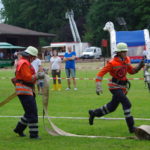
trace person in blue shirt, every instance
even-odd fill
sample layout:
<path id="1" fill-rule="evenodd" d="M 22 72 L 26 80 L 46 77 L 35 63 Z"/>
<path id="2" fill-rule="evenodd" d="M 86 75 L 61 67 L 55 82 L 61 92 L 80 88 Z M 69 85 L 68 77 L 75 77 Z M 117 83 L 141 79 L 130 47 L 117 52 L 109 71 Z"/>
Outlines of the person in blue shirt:
<path id="1" fill-rule="evenodd" d="M 66 75 L 68 79 L 67 80 L 68 88 L 67 86 L 66 90 L 70 90 L 71 88 L 71 84 L 70 77 L 72 77 L 74 86 L 74 90 L 77 90 L 76 86 L 76 82 L 75 77 L 76 77 L 75 62 L 76 54 L 74 50 L 73 52 L 71 47 L 68 47 L 68 52 L 66 52 L 64 56 L 65 66 Z"/>

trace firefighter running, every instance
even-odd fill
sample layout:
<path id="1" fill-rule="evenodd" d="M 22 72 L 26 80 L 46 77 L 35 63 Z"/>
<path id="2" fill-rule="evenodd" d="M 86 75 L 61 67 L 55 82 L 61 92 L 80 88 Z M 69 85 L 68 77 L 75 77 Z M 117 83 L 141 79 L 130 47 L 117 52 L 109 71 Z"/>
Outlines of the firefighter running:
<path id="1" fill-rule="evenodd" d="M 27 126 L 29 127 L 30 138 L 35 139 L 39 139 L 38 132 L 38 120 L 37 107 L 35 97 L 34 89 L 34 85 L 37 79 L 43 79 L 45 75 L 44 74 L 35 74 L 35 71 L 31 64 L 32 61 L 36 58 L 38 54 L 38 50 L 34 47 L 30 46 L 23 52 L 22 51 L 22 56 L 19 60 L 17 64 L 16 71 L 16 82 L 15 80 L 16 93 L 22 105 L 25 112 L 24 116 L 21 119 L 14 130 L 15 133 L 22 137 L 26 135 L 23 133 Z"/>
<path id="2" fill-rule="evenodd" d="M 89 124 L 92 125 L 95 117 L 101 117 L 114 111 L 115 111 L 119 104 L 120 102 L 122 105 L 122 106 L 124 113 L 126 122 L 130 133 L 134 133 L 134 132 L 136 128 L 134 125 L 134 119 L 130 112 L 131 110 L 131 104 L 127 96 L 126 96 L 128 88 L 129 82 L 126 77 L 127 73 L 132 74 L 134 74 L 138 72 L 144 65 L 144 61 L 142 60 L 137 67 L 132 67 L 130 63 L 130 59 L 127 55 L 128 48 L 126 43 L 118 43 L 117 45 L 115 57 L 108 62 L 97 75 L 96 80 L 96 92 L 98 96 L 101 92 L 102 94 L 102 87 L 101 85 L 103 76 L 107 73 L 109 72 L 112 77 L 112 78 L 108 84 L 110 92 L 112 93 L 112 99 L 110 102 L 103 106 L 97 109 L 93 110 L 89 110 L 89 116 L 90 114 L 89 120 Z"/>

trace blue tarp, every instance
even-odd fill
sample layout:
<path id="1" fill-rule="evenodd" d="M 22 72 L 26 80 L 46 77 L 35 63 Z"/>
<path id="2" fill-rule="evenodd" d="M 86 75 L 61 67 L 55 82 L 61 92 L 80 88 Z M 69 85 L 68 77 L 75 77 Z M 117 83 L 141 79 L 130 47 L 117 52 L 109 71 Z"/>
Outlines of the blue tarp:
<path id="1" fill-rule="evenodd" d="M 116 31 L 116 43 L 123 42 L 128 43 L 126 44 L 130 47 L 131 46 L 144 46 L 145 44 L 144 31 L 142 30 L 139 30 L 135 31 Z"/>
<path id="2" fill-rule="evenodd" d="M 142 60 L 140 59 L 131 59 L 131 63 L 134 64 L 134 63 L 138 63 Z M 150 60 L 146 60 L 143 62 L 147 63 L 150 63 Z"/>

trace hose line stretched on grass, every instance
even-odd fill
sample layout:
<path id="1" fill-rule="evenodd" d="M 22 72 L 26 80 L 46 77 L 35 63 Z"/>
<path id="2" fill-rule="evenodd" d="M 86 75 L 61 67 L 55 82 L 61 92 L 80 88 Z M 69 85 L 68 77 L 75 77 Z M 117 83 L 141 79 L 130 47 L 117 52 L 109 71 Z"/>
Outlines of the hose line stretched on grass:
<path id="1" fill-rule="evenodd" d="M 93 138 L 100 138 L 115 139 L 135 139 L 135 137 L 120 137 L 106 136 L 102 136 L 86 135 L 80 135 L 74 134 L 64 131 L 56 126 L 52 121 L 49 116 L 48 114 L 48 110 L 49 94 L 49 85 L 50 85 L 49 83 L 50 79 L 49 81 L 49 76 L 47 75 L 45 75 L 44 82 L 43 92 L 42 96 L 43 108 L 43 118 L 44 126 L 46 130 L 50 135 L 55 136 L 65 136 L 78 137 Z M 45 125 L 44 118 L 47 118 L 50 126 L 50 128 L 49 128 Z"/>
<path id="2" fill-rule="evenodd" d="M 116 139 L 138 139 L 135 137 L 121 137 L 105 136 L 101 136 L 85 135 L 80 135 L 74 134 L 64 131 L 56 126 L 51 120 L 48 114 L 48 110 L 49 94 L 49 83 L 50 79 L 48 75 L 45 75 L 44 82 L 43 92 L 42 96 L 43 110 L 43 123 L 46 130 L 50 135 L 55 136 L 66 136 L 77 137 L 94 138 L 99 138 Z M 1 107 L 9 102 L 18 95 L 15 94 L 17 93 L 15 92 L 12 94 L 7 98 L 1 102 L 0 103 L 0 107 Z M 44 119 L 47 118 L 50 126 L 51 128 L 51 129 L 45 125 L 45 123 Z"/>
<path id="3" fill-rule="evenodd" d="M 1 107 L 9 102 L 18 95 L 15 94 L 17 93 L 15 92 L 12 94 L 4 100 L 1 102 L 0 103 L 0 107 Z"/>

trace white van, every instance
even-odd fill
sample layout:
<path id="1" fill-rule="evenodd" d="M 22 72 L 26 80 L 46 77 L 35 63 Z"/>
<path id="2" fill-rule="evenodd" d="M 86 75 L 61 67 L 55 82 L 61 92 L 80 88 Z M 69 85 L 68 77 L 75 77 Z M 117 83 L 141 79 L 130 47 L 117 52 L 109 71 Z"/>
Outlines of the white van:
<path id="1" fill-rule="evenodd" d="M 101 48 L 97 47 L 89 47 L 85 49 L 82 54 L 81 58 L 85 59 L 92 58 L 96 58 L 94 59 L 99 58 L 100 58 L 102 54 Z"/>
<path id="2" fill-rule="evenodd" d="M 71 47 L 73 51 L 77 52 L 76 53 L 76 57 L 78 58 L 81 57 L 82 54 L 84 50 L 88 47 L 89 47 L 89 43 L 85 42 L 55 42 L 51 43 L 49 46 L 45 46 L 42 48 L 46 49 L 49 49 L 54 50 L 54 49 L 58 50 L 58 55 L 63 58 L 65 53 L 66 51 L 67 53 L 68 47 Z"/>

